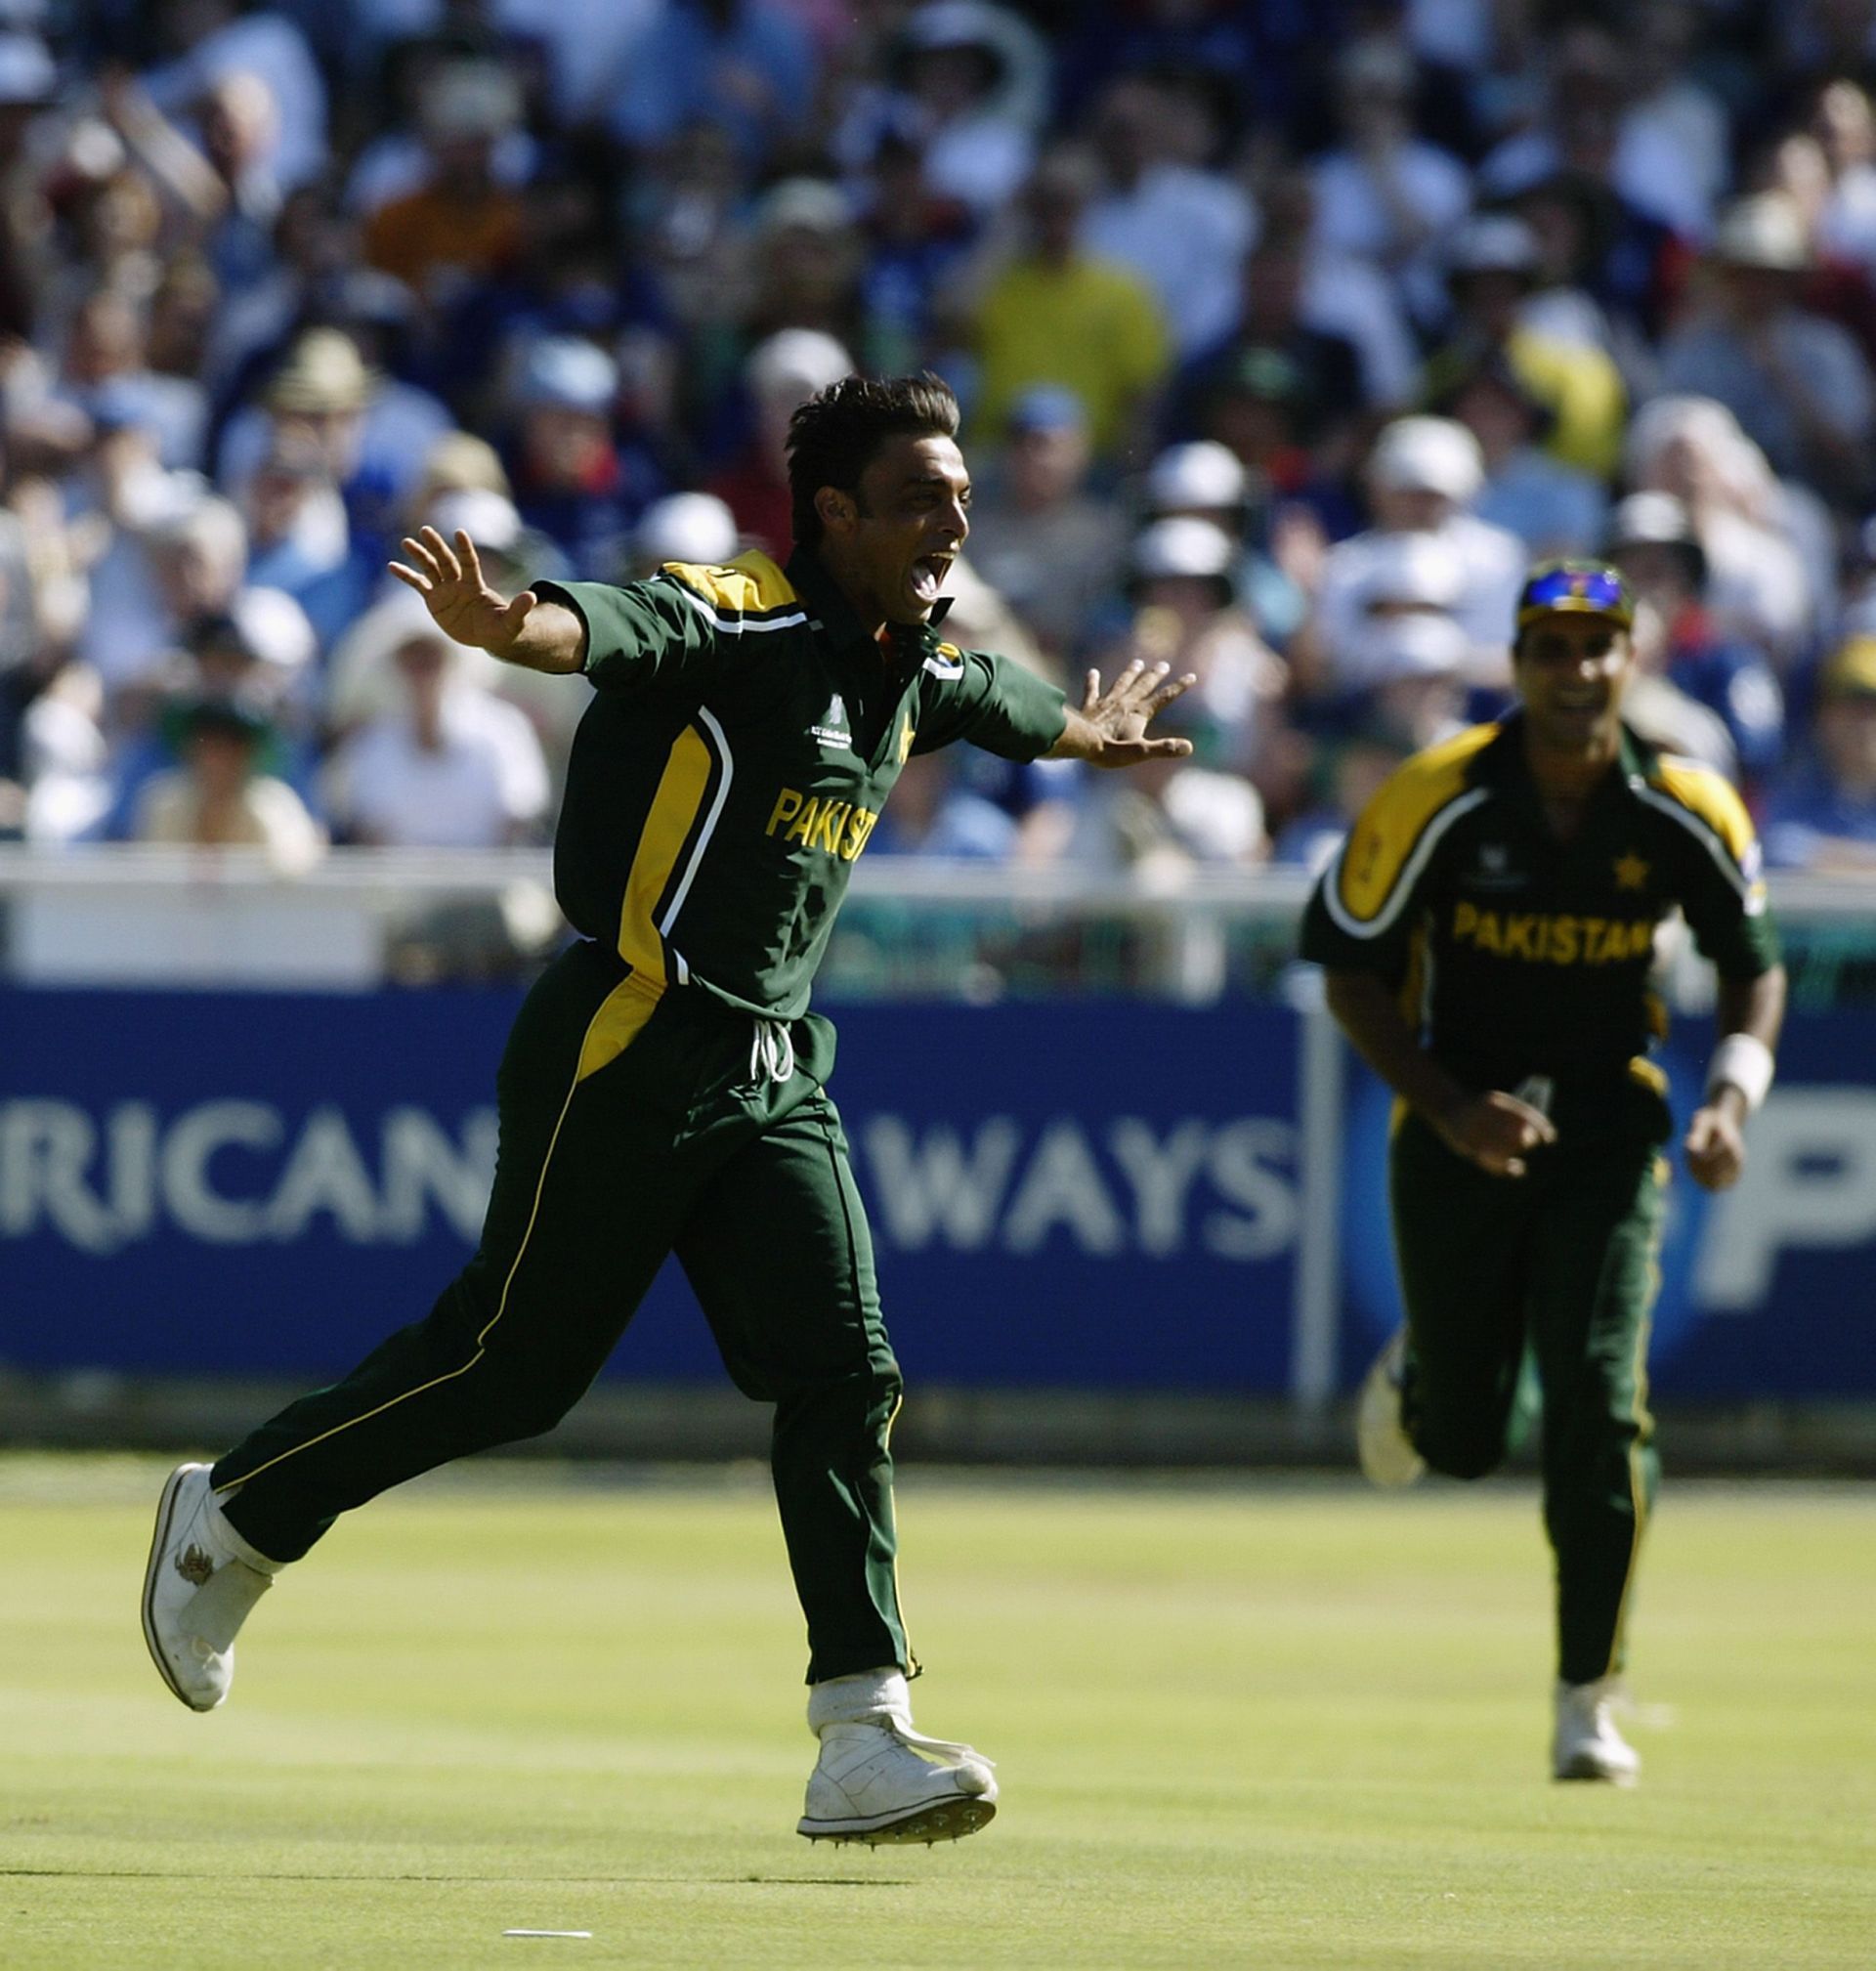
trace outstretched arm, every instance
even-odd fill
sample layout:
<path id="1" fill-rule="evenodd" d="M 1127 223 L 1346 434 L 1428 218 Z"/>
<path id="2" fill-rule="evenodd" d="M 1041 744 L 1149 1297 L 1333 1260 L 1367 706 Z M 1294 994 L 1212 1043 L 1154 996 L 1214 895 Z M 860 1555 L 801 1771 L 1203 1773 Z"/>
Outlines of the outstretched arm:
<path id="1" fill-rule="evenodd" d="M 1124 668 L 1111 688 L 1103 692 L 1098 670 L 1087 671 L 1082 707 L 1067 706 L 1064 731 L 1045 757 L 1081 759 L 1102 768 L 1127 767 L 1154 757 L 1179 757 L 1191 753 L 1191 742 L 1182 738 L 1146 739 L 1145 731 L 1152 718 L 1197 680 L 1190 674 L 1169 679 L 1170 666 L 1162 662 L 1149 668 L 1137 659 Z"/>
<path id="2" fill-rule="evenodd" d="M 541 672 L 568 674 L 582 670 L 586 655 L 586 628 L 578 615 L 561 604 L 541 601 L 531 589 L 505 599 L 486 580 L 473 540 L 465 531 L 457 530 L 453 548 L 435 528 L 426 527 L 401 543 L 411 563 L 390 562 L 390 572 L 419 593 L 440 628 L 457 643 L 486 650 L 500 660 Z"/>

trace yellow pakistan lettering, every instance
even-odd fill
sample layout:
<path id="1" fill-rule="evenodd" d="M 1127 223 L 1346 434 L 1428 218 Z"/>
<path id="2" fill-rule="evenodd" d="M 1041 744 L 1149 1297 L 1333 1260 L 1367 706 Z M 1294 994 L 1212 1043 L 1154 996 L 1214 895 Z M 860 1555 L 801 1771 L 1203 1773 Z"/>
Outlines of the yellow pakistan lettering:
<path id="1" fill-rule="evenodd" d="M 1584 920 L 1584 944 L 1583 959 L 1584 963 L 1593 964 L 1606 962 L 1608 921 L 1598 918 Z"/>
<path id="2" fill-rule="evenodd" d="M 820 816 L 809 839 L 809 847 L 822 849 L 831 854 L 837 853 L 839 838 L 851 807 L 850 803 L 837 803 L 830 800 L 824 803 Z"/>
<path id="3" fill-rule="evenodd" d="M 1498 953 L 1502 950 L 1498 916 L 1493 910 L 1480 911 L 1475 940 L 1477 947 L 1481 950 Z"/>
<path id="4" fill-rule="evenodd" d="M 801 807 L 803 796 L 798 791 L 786 787 L 781 790 L 765 830 L 766 835 L 773 836 L 779 826 L 792 817 Z"/>
<path id="5" fill-rule="evenodd" d="M 1652 954 L 1654 924 L 1648 920 L 1632 921 L 1630 940 L 1630 957 L 1638 957 Z"/>
<path id="6" fill-rule="evenodd" d="M 1508 917 L 1505 926 L 1504 953 L 1508 956 L 1519 956 L 1529 960 L 1535 956 L 1532 946 L 1533 933 L 1538 921 L 1532 914 L 1526 913 Z"/>
<path id="7" fill-rule="evenodd" d="M 791 841 L 798 838 L 810 842 L 819 814 L 821 804 L 818 797 L 808 797 L 787 831 L 785 841 Z"/>
<path id="8" fill-rule="evenodd" d="M 1574 964 L 1578 958 L 1581 920 L 1571 916 L 1561 916 L 1553 920 L 1553 932 L 1550 955 L 1553 963 L 1562 965 Z"/>
<path id="9" fill-rule="evenodd" d="M 854 861 L 863 849 L 877 818 L 874 812 L 859 807 L 853 813 L 841 842 L 839 852 L 843 860 Z"/>
<path id="10" fill-rule="evenodd" d="M 1478 915 L 1476 907 L 1467 901 L 1459 901 L 1455 909 L 1453 932 L 1456 942 L 1463 942 L 1475 931 Z"/>

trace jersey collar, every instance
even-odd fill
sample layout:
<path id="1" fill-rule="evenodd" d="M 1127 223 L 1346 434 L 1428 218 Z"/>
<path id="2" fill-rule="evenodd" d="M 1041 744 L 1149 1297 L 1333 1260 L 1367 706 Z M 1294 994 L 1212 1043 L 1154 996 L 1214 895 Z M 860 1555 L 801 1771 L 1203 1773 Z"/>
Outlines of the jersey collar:
<path id="1" fill-rule="evenodd" d="M 864 649 L 876 656 L 877 644 L 862 623 L 820 557 L 807 547 L 796 545 L 786 566 L 786 575 L 836 655 L 857 657 Z M 917 651 L 919 662 L 939 645 L 938 625 L 951 609 L 952 597 L 940 597 L 923 625 L 890 625 L 890 646 L 897 652 Z"/>

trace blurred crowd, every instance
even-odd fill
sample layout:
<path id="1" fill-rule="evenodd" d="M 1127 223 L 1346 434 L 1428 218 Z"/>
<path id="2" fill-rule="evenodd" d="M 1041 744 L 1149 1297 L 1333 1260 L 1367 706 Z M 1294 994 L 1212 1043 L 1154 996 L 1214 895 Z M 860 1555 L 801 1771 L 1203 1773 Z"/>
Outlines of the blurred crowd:
<path id="1" fill-rule="evenodd" d="M 1638 594 L 1636 724 L 1736 779 L 1781 867 L 1876 870 L 1876 0 L 1635 0 L 1599 7 L 1518 0 L 0 0 L 0 835 L 45 844 L 119 839 L 258 844 L 295 870 L 335 842 L 470 848 L 545 839 L 583 686 L 504 670 L 440 637 L 383 563 L 419 524 L 469 531 L 500 586 L 551 575 L 607 579 L 789 544 L 784 438 L 791 409 L 839 374 L 931 366 L 959 391 L 977 499 L 949 632 L 1067 679 L 1139 656 L 1198 673 L 1172 716 L 1192 759 L 1114 778 L 952 750 L 910 762 L 873 852 L 1069 862 L 1175 879 L 1196 865 L 1322 862 L 1371 790 L 1404 754 L 1506 705 L 1511 599 L 1533 557 L 1598 553 L 1619 562 Z"/>

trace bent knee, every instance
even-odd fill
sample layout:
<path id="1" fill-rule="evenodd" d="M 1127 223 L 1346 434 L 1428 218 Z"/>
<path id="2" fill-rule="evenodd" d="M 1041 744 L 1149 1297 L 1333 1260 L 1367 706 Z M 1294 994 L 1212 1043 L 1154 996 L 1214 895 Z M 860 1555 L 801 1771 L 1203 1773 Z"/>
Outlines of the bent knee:
<path id="1" fill-rule="evenodd" d="M 1496 1471 L 1505 1458 L 1505 1448 L 1502 1434 L 1487 1435 L 1475 1430 L 1443 1429 L 1423 1423 L 1413 1434 L 1415 1446 L 1430 1468 L 1448 1477 L 1466 1480 L 1481 1478 Z"/>

